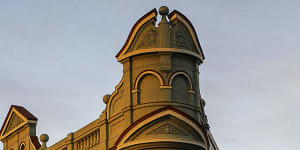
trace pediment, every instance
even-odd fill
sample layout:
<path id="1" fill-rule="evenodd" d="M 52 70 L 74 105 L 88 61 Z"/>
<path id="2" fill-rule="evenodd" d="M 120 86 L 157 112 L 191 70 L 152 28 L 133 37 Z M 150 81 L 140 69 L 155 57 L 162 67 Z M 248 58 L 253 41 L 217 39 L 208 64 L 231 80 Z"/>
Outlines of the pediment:
<path id="1" fill-rule="evenodd" d="M 35 117 L 23 107 L 19 106 L 12 105 L 6 117 L 5 122 L 4 122 L 0 132 L 0 139 L 1 139 L 9 135 L 15 131 L 19 129 L 25 125 L 25 124 L 30 123 L 36 123 L 37 119 L 36 117 Z"/>
<path id="2" fill-rule="evenodd" d="M 23 122 L 24 124 L 25 120 L 24 120 L 19 116 L 15 113 L 13 112 L 11 116 L 11 119 L 10 119 L 4 132 L 4 134 L 8 133 L 19 126 L 22 125 Z"/>
<path id="3" fill-rule="evenodd" d="M 160 147 L 165 144 L 166 148 L 172 149 L 176 147 L 176 144 L 179 144 L 183 149 L 185 146 L 192 147 L 196 147 L 193 149 L 206 149 L 208 146 L 207 136 L 207 132 L 201 123 L 194 119 L 190 116 L 182 111 L 171 106 L 167 106 L 156 110 L 142 117 L 134 122 L 126 129 L 121 134 L 115 143 L 110 149 L 118 150 L 133 149 L 143 149 L 146 145 L 150 149 L 162 148 Z M 170 144 L 172 145 L 170 148 Z"/>

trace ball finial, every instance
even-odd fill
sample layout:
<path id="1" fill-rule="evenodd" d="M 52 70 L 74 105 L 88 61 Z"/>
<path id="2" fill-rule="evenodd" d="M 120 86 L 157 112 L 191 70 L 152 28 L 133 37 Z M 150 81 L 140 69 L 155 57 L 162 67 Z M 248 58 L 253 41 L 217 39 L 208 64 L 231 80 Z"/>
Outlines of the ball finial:
<path id="1" fill-rule="evenodd" d="M 47 134 L 44 134 L 40 135 L 40 141 L 43 142 L 47 142 L 49 140 L 49 136 Z"/>
<path id="2" fill-rule="evenodd" d="M 169 11 L 169 10 L 167 6 L 163 6 L 159 8 L 159 11 L 160 15 L 168 15 Z"/>
<path id="3" fill-rule="evenodd" d="M 107 104 L 109 99 L 111 95 L 107 94 L 103 96 L 103 101 L 106 105 Z"/>

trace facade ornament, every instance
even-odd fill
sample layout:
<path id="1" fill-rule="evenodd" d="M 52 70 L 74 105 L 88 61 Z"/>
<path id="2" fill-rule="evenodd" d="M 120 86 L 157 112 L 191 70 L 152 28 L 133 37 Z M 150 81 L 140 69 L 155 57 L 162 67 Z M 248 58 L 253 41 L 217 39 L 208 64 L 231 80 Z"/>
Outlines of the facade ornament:
<path id="1" fill-rule="evenodd" d="M 170 33 L 170 24 L 167 19 L 167 15 L 169 14 L 169 10 L 168 7 L 164 6 L 163 6 L 159 8 L 159 13 L 162 17 L 161 20 L 158 25 L 158 28 L 160 36 L 160 42 L 159 47 L 164 48 L 170 47 L 171 46 Z"/>
<path id="2" fill-rule="evenodd" d="M 210 128 L 210 124 L 209 126 L 207 115 L 205 115 L 204 121 L 204 125 L 207 130 L 211 129 Z"/>
<path id="3" fill-rule="evenodd" d="M 103 101 L 106 105 L 107 104 L 109 99 L 111 95 L 107 94 L 103 96 Z"/>
<path id="4" fill-rule="evenodd" d="M 49 139 L 49 136 L 47 134 L 43 134 L 41 135 L 40 136 L 40 140 L 42 143 L 42 144 L 39 150 L 43 150 L 47 149 L 47 147 L 46 143 Z"/>
<path id="5" fill-rule="evenodd" d="M 148 30 L 144 35 L 143 34 L 142 40 L 137 47 L 137 49 L 143 48 L 146 47 L 150 47 L 154 45 L 155 45 L 157 37 L 157 30 L 154 29 L 156 28 Z"/>
<path id="6" fill-rule="evenodd" d="M 172 125 L 167 123 L 168 124 L 166 124 L 155 129 L 149 132 L 147 135 L 151 135 L 162 134 L 166 134 L 181 135 L 187 135 L 187 134 L 183 132 L 183 131 Z"/>

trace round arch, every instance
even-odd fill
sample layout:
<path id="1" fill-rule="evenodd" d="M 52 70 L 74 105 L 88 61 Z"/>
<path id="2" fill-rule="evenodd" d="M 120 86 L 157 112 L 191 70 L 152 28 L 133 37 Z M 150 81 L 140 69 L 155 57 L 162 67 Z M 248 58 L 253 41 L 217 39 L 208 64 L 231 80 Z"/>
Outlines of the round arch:
<path id="1" fill-rule="evenodd" d="M 26 145 L 24 141 L 20 143 L 22 144 L 19 145 L 19 150 L 24 150 Z"/>
<path id="2" fill-rule="evenodd" d="M 193 89 L 193 86 L 191 78 L 186 72 L 182 71 L 178 71 L 174 73 L 170 76 L 170 77 L 168 81 L 168 85 L 171 86 L 172 84 L 173 79 L 177 76 L 180 75 L 186 76 L 184 77 L 188 80 L 190 87 L 190 89 Z"/>
<path id="3" fill-rule="evenodd" d="M 134 88 L 132 89 L 137 90 L 138 86 L 139 83 L 142 78 L 146 75 L 151 74 L 155 76 L 159 79 L 160 85 L 161 86 L 165 85 L 164 84 L 164 81 L 162 76 L 157 72 L 152 70 L 149 70 L 145 71 L 139 74 L 135 81 Z"/>

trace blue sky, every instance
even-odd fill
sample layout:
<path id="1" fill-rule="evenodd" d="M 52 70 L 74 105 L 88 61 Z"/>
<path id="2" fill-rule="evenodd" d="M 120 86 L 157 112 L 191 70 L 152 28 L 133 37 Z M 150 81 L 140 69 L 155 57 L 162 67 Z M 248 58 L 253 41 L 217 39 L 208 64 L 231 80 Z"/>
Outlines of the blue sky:
<path id="1" fill-rule="evenodd" d="M 0 0 L 0 122 L 2 123 L 11 104 L 23 105 L 39 118 L 37 134 L 47 133 L 50 137 L 49 145 L 53 144 L 64 137 L 69 133 L 77 130 L 98 117 L 104 108 L 102 100 L 103 95 L 112 93 L 122 75 L 122 65 L 116 61 L 115 56 L 126 40 L 131 28 L 138 19 L 153 8 L 158 8 L 163 5 L 167 5 L 171 11 L 177 9 L 190 19 L 196 30 L 206 58 L 204 62 L 200 67 L 200 80 L 201 94 L 207 103 L 206 110 L 213 135 L 221 150 L 283 150 L 294 150 L 299 149 L 300 131 L 300 100 L 300 18 L 300 2 L 295 0 L 282 1 L 276 0 L 263 0 L 241 1 L 235 0 L 185 1 L 169 0 L 165 1 L 153 0 L 117 1 L 81 0 L 28 0 L 24 1 L 10 0 Z"/>

